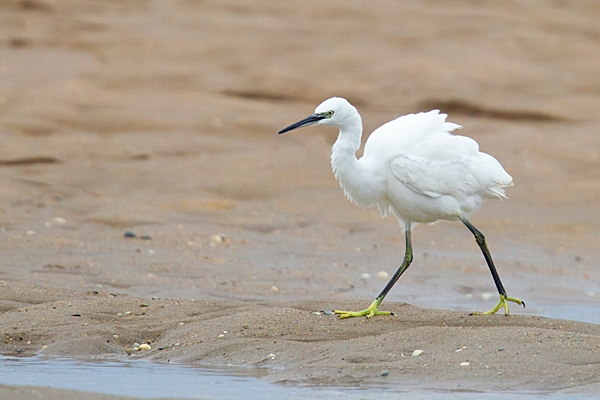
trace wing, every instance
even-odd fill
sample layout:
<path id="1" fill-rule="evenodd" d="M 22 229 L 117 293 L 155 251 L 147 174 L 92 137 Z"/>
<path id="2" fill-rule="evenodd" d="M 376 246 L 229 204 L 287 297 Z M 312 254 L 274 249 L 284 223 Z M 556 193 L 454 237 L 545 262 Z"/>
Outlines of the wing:
<path id="1" fill-rule="evenodd" d="M 438 109 L 425 113 L 411 114 L 400 117 L 385 124 L 373 131 L 365 144 L 364 153 L 364 158 L 370 158 L 382 162 L 388 162 L 399 154 L 423 141 L 436 136 L 445 135 L 461 126 L 446 121 L 447 114 L 440 114 Z"/>
<path id="2" fill-rule="evenodd" d="M 446 160 L 434 160 L 408 154 L 401 154 L 394 159 L 391 164 L 391 170 L 395 178 L 416 192 L 433 198 L 437 198 L 447 194 L 457 198 L 463 197 L 461 194 L 469 191 L 469 181 L 473 180 L 469 170 L 468 160 L 464 159 Z"/>
<path id="3" fill-rule="evenodd" d="M 397 118 L 381 126 L 372 133 L 365 144 L 364 154 L 361 161 L 385 170 L 389 168 L 395 178 L 416 192 L 434 198 L 449 194 L 461 202 L 469 196 L 477 194 L 482 197 L 499 198 L 505 197 L 502 187 L 512 185 L 512 180 L 497 160 L 488 154 L 479 152 L 479 146 L 473 139 L 449 133 L 461 126 L 446 121 L 447 114 L 440 114 L 438 109 L 426 113 L 412 114 Z"/>
<path id="4" fill-rule="evenodd" d="M 501 198 L 505 196 L 502 187 L 512 185 L 512 178 L 504 170 L 498 161 L 488 154 L 479 152 L 478 144 L 470 138 L 445 133 L 427 139 L 412 147 L 406 149 L 396 156 L 390 163 L 390 168 L 395 178 L 416 192 L 434 198 L 449 195 L 461 202 L 469 196 L 477 194 L 483 197 Z"/>

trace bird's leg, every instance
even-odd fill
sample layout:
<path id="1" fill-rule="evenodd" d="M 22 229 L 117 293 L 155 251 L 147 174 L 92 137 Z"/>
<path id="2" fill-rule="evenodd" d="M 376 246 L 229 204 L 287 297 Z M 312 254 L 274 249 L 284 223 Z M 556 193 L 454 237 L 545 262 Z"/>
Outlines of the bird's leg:
<path id="1" fill-rule="evenodd" d="M 496 306 L 490 310 L 485 312 L 474 312 L 470 315 L 487 315 L 496 313 L 500 308 L 504 308 L 505 312 L 505 316 L 509 314 L 508 302 L 514 302 L 525 307 L 525 302 L 517 298 L 511 297 L 508 296 L 504 288 L 496 269 L 487 245 L 484 235 L 477 229 L 463 216 L 459 215 L 458 217 L 467 227 L 473 234 L 478 245 L 480 247 L 493 278 L 496 286 L 499 293 L 500 299 Z"/>
<path id="2" fill-rule="evenodd" d="M 334 313 L 340 315 L 340 318 L 358 317 L 365 316 L 371 318 L 376 315 L 394 315 L 388 311 L 378 311 L 378 307 L 388 293 L 400 277 L 406 270 L 409 266 L 413 259 L 411 239 L 411 225 L 407 224 L 405 231 L 406 243 L 406 248 L 404 258 L 402 264 L 390 280 L 376 299 L 371 304 L 367 309 L 355 312 L 335 310 Z"/>

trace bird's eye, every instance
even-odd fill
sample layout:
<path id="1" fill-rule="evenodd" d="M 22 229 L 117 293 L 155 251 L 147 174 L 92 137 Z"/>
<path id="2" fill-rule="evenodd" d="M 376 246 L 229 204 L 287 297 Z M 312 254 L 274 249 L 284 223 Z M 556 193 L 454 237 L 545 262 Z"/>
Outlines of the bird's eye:
<path id="1" fill-rule="evenodd" d="M 335 111 L 331 110 L 327 112 L 326 113 L 327 118 L 331 118 L 333 116 L 334 112 Z"/>

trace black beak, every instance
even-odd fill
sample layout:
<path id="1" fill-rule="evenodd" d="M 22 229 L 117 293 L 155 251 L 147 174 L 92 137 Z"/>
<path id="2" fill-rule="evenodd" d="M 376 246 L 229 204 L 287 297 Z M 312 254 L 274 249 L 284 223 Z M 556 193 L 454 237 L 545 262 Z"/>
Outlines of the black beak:
<path id="1" fill-rule="evenodd" d="M 282 134 L 287 132 L 301 127 L 313 125 L 317 123 L 319 121 L 325 118 L 326 117 L 320 114 L 312 114 L 312 115 L 287 127 L 279 131 L 278 134 Z"/>

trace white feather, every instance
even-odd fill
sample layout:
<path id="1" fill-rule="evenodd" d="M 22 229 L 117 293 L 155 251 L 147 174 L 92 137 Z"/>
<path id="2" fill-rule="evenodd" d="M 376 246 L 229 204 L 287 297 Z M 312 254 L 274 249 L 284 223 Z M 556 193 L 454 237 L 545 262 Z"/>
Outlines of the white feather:
<path id="1" fill-rule="evenodd" d="M 455 220 L 460 214 L 467 217 L 476 211 L 487 198 L 506 198 L 503 187 L 512 185 L 512 179 L 495 158 L 479 151 L 478 144 L 472 139 L 450 133 L 461 126 L 446 121 L 447 115 L 435 110 L 425 113 L 407 115 L 388 122 L 374 131 L 366 141 L 363 158 L 356 159 L 355 152 L 359 149 L 362 132 L 361 118 L 355 108 L 342 98 L 331 98 L 317 107 L 316 113 L 334 111 L 332 118 L 320 120 L 319 124 L 339 126 L 340 130 L 339 137 L 332 149 L 331 164 L 336 177 L 348 198 L 362 206 L 377 205 L 383 217 L 393 213 L 403 225 L 413 222 L 418 223 L 422 222 L 431 223 L 441 219 Z"/>

